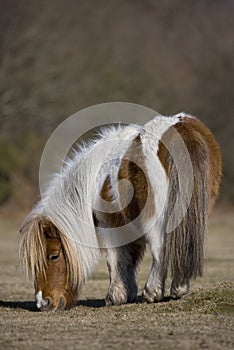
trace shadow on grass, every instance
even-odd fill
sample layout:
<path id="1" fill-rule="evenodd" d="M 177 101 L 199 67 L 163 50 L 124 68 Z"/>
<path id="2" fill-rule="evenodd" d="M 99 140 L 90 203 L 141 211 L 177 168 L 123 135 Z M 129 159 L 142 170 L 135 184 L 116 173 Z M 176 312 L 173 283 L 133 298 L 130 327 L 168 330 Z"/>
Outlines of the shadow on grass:
<path id="1" fill-rule="evenodd" d="M 0 300 L 0 308 L 4 308 L 19 309 L 25 310 L 33 312 L 39 312 L 34 301 L 6 301 Z M 80 300 L 75 303 L 75 307 L 83 306 L 85 307 L 98 308 L 105 307 L 105 299 L 86 299 L 84 300 Z M 136 301 L 134 302 L 135 304 L 142 303 L 142 296 L 138 296 Z M 167 302 L 171 300 L 171 298 L 169 297 L 165 297 L 162 302 Z"/>
<path id="2" fill-rule="evenodd" d="M 29 311 L 34 312 L 39 312 L 40 310 L 36 307 L 36 303 L 33 301 L 6 301 L 0 300 L 0 308 L 20 309 Z M 105 305 L 105 300 L 103 299 L 88 299 L 86 300 L 80 300 L 75 303 L 75 307 L 80 306 L 82 306 L 96 308 L 104 307 Z"/>
<path id="3" fill-rule="evenodd" d="M 88 299 L 84 300 L 81 300 L 77 301 L 76 306 L 82 306 L 89 307 L 98 308 L 106 306 L 105 303 L 105 299 Z M 132 302 L 127 303 L 129 304 L 138 304 L 143 302 L 142 297 L 142 295 L 138 295 L 136 301 Z M 169 297 L 164 297 L 164 299 L 159 303 L 168 302 L 172 300 L 169 296 L 168 296 Z"/>
<path id="4" fill-rule="evenodd" d="M 40 310 L 36 307 L 36 303 L 33 301 L 6 301 L 0 300 L 0 308 L 20 309 L 29 311 L 34 312 L 39 312 Z M 75 307 L 80 306 L 82 306 L 96 308 L 104 307 L 105 305 L 105 300 L 103 299 L 88 299 L 86 300 L 80 300 L 75 303 Z"/>
<path id="5" fill-rule="evenodd" d="M 30 311 L 34 312 L 38 311 L 38 310 L 34 301 L 4 301 L 0 300 L 0 307 L 5 308 L 17 309 L 21 309 Z"/>

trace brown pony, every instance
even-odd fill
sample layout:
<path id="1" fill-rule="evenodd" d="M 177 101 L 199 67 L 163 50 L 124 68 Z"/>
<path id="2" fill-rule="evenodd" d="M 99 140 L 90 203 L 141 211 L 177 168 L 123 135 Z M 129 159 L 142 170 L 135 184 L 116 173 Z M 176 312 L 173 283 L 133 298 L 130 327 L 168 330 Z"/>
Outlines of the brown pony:
<path id="1" fill-rule="evenodd" d="M 196 118 L 181 113 L 171 117 L 158 116 L 143 127 L 135 125 L 112 127 L 105 129 L 97 140 L 83 148 L 67 161 L 60 173 L 55 175 L 36 207 L 29 213 L 20 230 L 20 255 L 27 275 L 34 280 L 35 286 L 36 306 L 42 310 L 54 310 L 66 308 L 74 304 L 84 283 L 96 266 L 102 253 L 105 253 L 110 277 L 110 284 L 106 298 L 106 305 L 117 305 L 136 300 L 137 295 L 136 272 L 148 244 L 152 254 L 152 267 L 143 292 L 143 300 L 150 302 L 160 301 L 164 298 L 166 278 L 170 270 L 171 281 L 170 294 L 171 298 L 180 298 L 189 292 L 190 279 L 202 275 L 204 260 L 204 238 L 207 227 L 207 219 L 217 197 L 221 175 L 221 157 L 219 148 L 210 130 Z"/>

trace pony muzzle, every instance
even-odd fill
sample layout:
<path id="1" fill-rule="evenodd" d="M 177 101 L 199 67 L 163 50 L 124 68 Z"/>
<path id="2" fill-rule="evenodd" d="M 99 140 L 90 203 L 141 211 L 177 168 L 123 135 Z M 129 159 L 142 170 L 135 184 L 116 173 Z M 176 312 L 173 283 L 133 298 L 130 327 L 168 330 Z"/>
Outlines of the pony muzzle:
<path id="1" fill-rule="evenodd" d="M 44 301 L 43 299 L 43 303 L 40 309 L 42 310 L 40 311 L 49 311 L 51 309 L 52 305 L 52 301 L 50 297 L 47 297 L 47 299 L 46 297 Z"/>
<path id="2" fill-rule="evenodd" d="M 56 304 L 55 304 L 49 296 L 44 299 L 42 297 L 42 293 L 40 290 L 36 295 L 36 304 L 37 308 L 41 311 L 59 311 L 64 310 L 66 305 L 66 301 L 64 297 L 62 296 L 61 296 Z"/>

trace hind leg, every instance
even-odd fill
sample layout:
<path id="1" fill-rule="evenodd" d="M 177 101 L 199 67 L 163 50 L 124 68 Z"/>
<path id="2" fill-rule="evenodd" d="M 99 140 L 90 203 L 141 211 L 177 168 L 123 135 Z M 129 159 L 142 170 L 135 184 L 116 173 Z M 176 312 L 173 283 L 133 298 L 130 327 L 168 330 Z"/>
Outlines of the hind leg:
<path id="1" fill-rule="evenodd" d="M 137 266 L 141 259 L 144 253 L 145 249 L 145 243 L 139 240 L 127 245 L 115 248 L 108 249 L 106 255 L 107 265 L 109 270 L 110 276 L 110 284 L 107 295 L 105 300 L 107 305 L 118 305 L 130 302 L 136 301 L 138 288 L 137 289 L 136 276 L 136 272 Z"/>
<path id="2" fill-rule="evenodd" d="M 143 301 L 146 301 L 150 303 L 161 301 L 164 297 L 165 287 L 165 283 L 167 272 L 166 265 L 164 259 L 164 238 L 159 234 L 157 235 L 149 235 L 148 240 L 151 250 L 153 259 L 152 264 L 151 270 L 143 292 Z"/>
<path id="3" fill-rule="evenodd" d="M 189 293 L 189 289 L 190 285 L 189 280 L 187 280 L 183 282 L 178 281 L 178 279 L 174 278 L 172 281 L 170 291 L 170 297 L 173 299 L 179 299 L 183 297 Z"/>

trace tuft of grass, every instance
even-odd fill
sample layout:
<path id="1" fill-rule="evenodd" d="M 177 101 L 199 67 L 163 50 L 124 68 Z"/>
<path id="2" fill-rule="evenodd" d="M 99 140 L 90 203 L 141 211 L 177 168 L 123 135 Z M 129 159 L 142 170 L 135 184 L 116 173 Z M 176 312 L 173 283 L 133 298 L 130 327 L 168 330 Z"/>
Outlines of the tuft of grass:
<path id="1" fill-rule="evenodd" d="M 205 291 L 198 291 L 185 297 L 181 300 L 164 302 L 160 303 L 154 305 L 158 312 L 167 313 L 179 312 L 177 311 L 183 312 L 207 314 L 213 314 L 234 313 L 234 284 L 230 283 L 222 283 L 213 289 L 209 289 Z"/>

